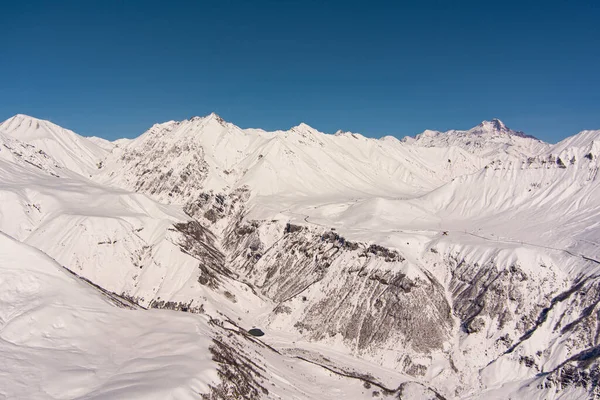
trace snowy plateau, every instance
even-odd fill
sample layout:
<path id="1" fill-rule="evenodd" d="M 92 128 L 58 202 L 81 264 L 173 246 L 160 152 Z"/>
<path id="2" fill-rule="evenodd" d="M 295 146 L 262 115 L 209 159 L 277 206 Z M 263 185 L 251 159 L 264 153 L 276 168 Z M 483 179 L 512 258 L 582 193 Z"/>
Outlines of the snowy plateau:
<path id="1" fill-rule="evenodd" d="M 326 135 L 303 123 L 284 132 L 242 129 L 214 115 L 156 124 L 138 138 L 113 141 L 84 137 L 44 120 L 18 114 L 0 125 L 0 399 L 600 399 L 600 179 L 600 130 L 582 132 L 553 145 L 509 128 L 499 120 L 485 121 L 468 131 L 426 131 L 416 137 L 371 139 L 349 131 Z M 253 336 L 252 328 L 260 329 L 264 336 Z"/>

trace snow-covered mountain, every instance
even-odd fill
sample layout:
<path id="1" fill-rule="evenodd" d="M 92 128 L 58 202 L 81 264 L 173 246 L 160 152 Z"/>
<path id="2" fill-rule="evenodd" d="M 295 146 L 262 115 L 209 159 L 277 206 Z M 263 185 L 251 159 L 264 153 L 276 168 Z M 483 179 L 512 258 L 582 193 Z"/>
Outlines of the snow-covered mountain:
<path id="1" fill-rule="evenodd" d="M 508 156 L 513 157 L 534 156 L 547 150 L 550 145 L 522 132 L 510 129 L 501 121 L 496 118 L 489 121 L 484 121 L 480 124 L 466 131 L 458 130 L 452 130 L 445 132 L 427 130 L 413 138 L 408 136 L 402 140 L 406 143 L 427 147 L 443 147 L 456 146 L 476 155 L 489 159 L 504 158 Z"/>
<path id="2" fill-rule="evenodd" d="M 552 146 L 505 127 L 500 121 L 485 122 L 469 131 L 426 132 L 415 139 L 370 139 L 355 133 L 322 134 L 304 123 L 283 132 L 240 128 L 214 115 L 157 124 L 136 139 L 113 142 L 79 136 L 49 123 L 18 115 L 0 126 L 0 265 L 7 278 L 0 305 L 0 331 L 5 352 L 22 361 L 14 366 L 0 366 L 3 395 L 8 398 L 192 398 L 223 399 L 246 398 L 487 398 L 590 398 L 599 397 L 600 242 L 598 169 L 600 150 L 600 131 L 585 131 Z M 252 326 L 266 332 L 259 338 L 247 334 Z M 20 328 L 33 333 L 24 340 L 15 339 Z M 106 333 L 117 327 L 123 331 L 116 338 Z M 178 364 L 178 377 L 164 372 Z"/>
<path id="3" fill-rule="evenodd" d="M 47 121 L 20 114 L 0 123 L 0 132 L 21 141 L 32 145 L 53 157 L 58 164 L 74 172 L 87 176 L 97 169 L 100 161 L 106 157 L 107 149 L 69 130 Z"/>
<path id="4" fill-rule="evenodd" d="M 254 195 L 267 196 L 290 194 L 297 196 L 338 196 L 342 193 L 347 197 L 368 195 L 385 196 L 412 195 L 425 192 L 465 172 L 474 172 L 485 165 L 483 160 L 457 148 L 429 149 L 403 145 L 383 140 L 369 139 L 357 134 L 330 135 L 319 132 L 303 123 L 287 131 L 268 132 L 256 129 L 245 130 L 224 121 L 214 113 L 204 118 L 197 117 L 181 122 L 172 121 L 155 125 L 138 138 L 114 150 L 104 162 L 105 166 L 96 179 L 100 182 L 147 193 L 162 201 L 181 203 L 197 197 L 204 191 L 226 192 L 250 185 Z M 449 160 L 439 164 L 440 159 Z"/>

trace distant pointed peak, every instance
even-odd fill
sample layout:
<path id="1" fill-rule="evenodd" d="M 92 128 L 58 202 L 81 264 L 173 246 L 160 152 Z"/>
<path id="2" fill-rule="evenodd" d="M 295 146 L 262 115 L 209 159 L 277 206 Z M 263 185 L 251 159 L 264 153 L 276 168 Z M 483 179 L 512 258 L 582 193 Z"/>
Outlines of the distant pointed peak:
<path id="1" fill-rule="evenodd" d="M 474 128 L 482 128 L 486 130 L 492 131 L 503 132 L 507 132 L 511 130 L 507 128 L 507 127 L 500 119 L 494 118 L 490 121 L 486 121 L 488 120 L 483 121 L 478 125 Z"/>
<path id="2" fill-rule="evenodd" d="M 225 122 L 223 118 L 222 118 L 217 114 L 214 112 L 213 112 L 207 116 L 207 119 L 213 119 L 220 123 L 224 123 Z"/>
<path id="3" fill-rule="evenodd" d="M 299 124 L 291 128 L 291 131 L 304 132 L 312 132 L 316 130 L 304 122 L 302 122 Z"/>
<path id="4" fill-rule="evenodd" d="M 60 126 L 49 121 L 23 114 L 17 114 L 5 121 L 0 123 L 3 128 L 8 130 L 23 129 L 19 127 L 28 127 L 36 130 L 41 128 L 48 129 L 65 129 Z"/>
<path id="5" fill-rule="evenodd" d="M 17 114 L 10 118 L 11 119 L 37 119 L 37 118 L 24 114 Z"/>
<path id="6" fill-rule="evenodd" d="M 500 120 L 495 118 L 490 121 L 484 121 L 476 127 L 471 129 L 470 132 L 480 133 L 487 132 L 491 133 L 502 134 L 524 138 L 539 140 L 533 136 L 525 134 L 523 131 L 516 131 L 509 128 Z"/>
<path id="7" fill-rule="evenodd" d="M 204 121 L 208 121 L 213 120 L 222 125 L 223 125 L 227 122 L 217 114 L 214 112 L 211 113 L 203 117 L 197 116 L 195 116 L 189 119 L 190 122 Z"/>
<path id="8" fill-rule="evenodd" d="M 427 129 L 417 136 L 422 137 L 431 137 L 438 136 L 441 132 L 434 130 Z"/>
<path id="9" fill-rule="evenodd" d="M 499 119 L 495 118 L 493 118 L 490 122 L 493 127 L 499 130 L 506 129 L 507 129 L 506 125 Z"/>

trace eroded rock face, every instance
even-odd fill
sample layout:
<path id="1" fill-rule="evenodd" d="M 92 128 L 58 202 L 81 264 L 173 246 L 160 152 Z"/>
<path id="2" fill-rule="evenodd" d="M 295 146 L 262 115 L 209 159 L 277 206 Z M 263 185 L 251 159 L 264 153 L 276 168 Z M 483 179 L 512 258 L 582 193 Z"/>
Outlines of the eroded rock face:
<path id="1" fill-rule="evenodd" d="M 275 229 L 278 224 L 271 222 L 244 222 L 240 220 L 228 233 L 224 241 L 226 249 L 230 252 L 229 265 L 238 273 L 245 276 L 262 294 L 280 304 L 274 309 L 274 315 L 294 313 L 299 316 L 294 326 L 308 337 L 318 340 L 341 334 L 343 339 L 357 347 L 360 351 L 393 345 L 400 348 L 404 346 L 423 353 L 440 348 L 449 337 L 453 326 L 450 306 L 446 300 L 444 289 L 434 277 L 425 271 L 409 274 L 416 267 L 410 266 L 397 251 L 380 246 L 349 242 L 335 233 L 321 229 L 295 226 L 285 226 L 274 243 L 267 244 L 260 234 Z"/>
<path id="2" fill-rule="evenodd" d="M 210 392 L 202 395 L 202 400 L 232 400 L 239 399 L 258 400 L 269 394 L 268 390 L 262 383 L 265 378 L 263 374 L 264 369 L 251 359 L 249 355 L 220 339 L 214 339 L 213 344 L 210 348 L 213 359 L 219 365 L 218 372 L 221 381 L 219 384 L 210 386 Z"/>
<path id="3" fill-rule="evenodd" d="M 148 194 L 162 201 L 168 202 L 191 198 L 195 195 L 202 186 L 208 175 L 209 169 L 202 146 L 192 140 L 166 142 L 161 138 L 175 127 L 164 126 L 154 134 L 147 135 L 139 147 L 125 148 L 117 162 L 120 168 L 120 173 L 124 186 L 135 191 Z"/>
<path id="4" fill-rule="evenodd" d="M 591 348 L 600 345 L 600 277 L 593 277 L 591 278 L 582 278 L 579 282 L 574 285 L 575 290 L 566 297 L 564 301 L 567 302 L 566 311 L 554 328 L 555 332 L 559 330 L 562 335 L 568 336 L 569 345 L 573 348 Z"/>
<path id="5" fill-rule="evenodd" d="M 557 290 L 550 282 L 546 282 L 545 288 L 540 290 L 543 283 L 536 279 L 531 279 L 523 269 L 517 264 L 512 265 L 508 268 L 500 269 L 493 260 L 481 265 L 477 263 L 472 264 L 451 256 L 448 260 L 452 272 L 452 276 L 449 287 L 453 298 L 453 310 L 456 316 L 460 318 L 464 330 L 468 333 L 478 332 L 485 328 L 486 321 L 492 321 L 495 325 L 492 330 L 501 333 L 503 329 L 509 327 L 511 331 L 515 331 L 522 334 L 534 326 L 538 315 L 550 302 L 551 294 Z M 531 293 L 538 294 L 537 302 L 531 302 Z"/>
<path id="6" fill-rule="evenodd" d="M 492 368 L 496 361 L 504 359 L 531 370 L 531 376 L 540 376 L 540 389 L 554 388 L 557 393 L 569 389 L 577 388 L 586 390 L 592 398 L 599 398 L 598 382 L 600 351 L 600 278 L 595 276 L 576 278 L 570 282 L 559 279 L 552 266 L 540 265 L 535 268 L 524 268 L 517 263 L 504 267 L 498 266 L 493 257 L 483 264 L 469 263 L 458 257 L 450 256 L 447 260 L 451 271 L 451 277 L 449 287 L 452 292 L 454 314 L 461 319 L 463 331 L 470 335 L 481 335 L 496 345 L 482 348 Z M 559 343 L 562 353 L 558 354 L 544 343 Z"/>
<path id="7" fill-rule="evenodd" d="M 426 353 L 436 349 L 441 349 L 443 344 L 449 337 L 452 326 L 450 307 L 447 303 L 440 286 L 430 279 L 419 279 L 411 280 L 401 273 L 382 273 L 387 277 L 381 280 L 380 273 L 375 267 L 358 268 L 344 267 L 339 263 L 341 278 L 333 273 L 322 282 L 320 288 L 330 288 L 324 296 L 307 307 L 302 323 L 304 327 L 310 330 L 312 339 L 320 339 L 340 333 L 346 339 L 357 343 L 359 349 L 376 349 L 392 342 L 398 347 L 411 347 L 414 351 Z M 366 260 L 365 264 L 369 264 L 373 260 Z"/>
<path id="8" fill-rule="evenodd" d="M 574 361 L 565 364 L 548 374 L 544 375 L 544 380 L 539 386 L 540 389 L 544 388 L 547 389 L 551 388 L 558 392 L 572 387 L 585 389 L 592 399 L 600 398 L 600 362 L 598 362 L 598 357 L 600 350 L 596 346 L 595 351 L 592 348 L 587 356 L 590 358 L 582 361 Z"/>
<path id="9" fill-rule="evenodd" d="M 204 222 L 208 224 L 213 224 L 225 218 L 229 218 L 234 217 L 243 210 L 243 206 L 250 196 L 250 190 L 246 187 L 240 187 L 228 195 L 211 192 L 204 192 L 187 202 L 184 208 L 184 212 L 194 219 Z"/>
<path id="10" fill-rule="evenodd" d="M 190 255 L 199 260 L 199 269 L 202 270 L 198 280 L 201 284 L 206 285 L 214 289 L 218 288 L 222 276 L 233 278 L 235 274 L 225 266 L 225 256 L 220 252 L 216 246 L 216 239 L 213 233 L 196 221 L 190 221 L 186 223 L 179 223 L 174 225 L 175 229 L 183 234 L 182 240 L 178 243 L 182 251 Z"/>

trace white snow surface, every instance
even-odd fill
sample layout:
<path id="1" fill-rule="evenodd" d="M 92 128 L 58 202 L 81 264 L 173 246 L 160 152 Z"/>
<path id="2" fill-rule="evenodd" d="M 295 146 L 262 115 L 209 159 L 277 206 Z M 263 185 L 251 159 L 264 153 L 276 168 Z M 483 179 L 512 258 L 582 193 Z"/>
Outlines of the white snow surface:
<path id="1" fill-rule="evenodd" d="M 484 121 L 475 127 L 468 130 L 452 130 L 443 132 L 427 130 L 413 138 L 408 136 L 402 141 L 415 145 L 429 147 L 443 147 L 454 146 L 462 148 L 470 152 L 489 159 L 512 157 L 533 156 L 547 150 L 550 145 L 533 137 L 509 128 L 501 121 L 497 119 L 489 121 Z"/>
<path id="2" fill-rule="evenodd" d="M 62 166 L 79 174 L 88 175 L 97 169 L 97 164 L 108 154 L 105 146 L 100 145 L 69 130 L 47 121 L 20 114 L 0 123 L 0 132 L 26 143 L 30 144 L 50 155 Z"/>
<path id="3" fill-rule="evenodd" d="M 240 128 L 214 115 L 157 124 L 136 139 L 111 142 L 98 138 L 85 138 L 49 122 L 18 114 L 0 125 L 0 343 L 6 363 L 0 364 L 0 396 L 9 399 L 197 398 L 222 381 L 208 347 L 225 332 L 208 321 L 219 319 L 232 329 L 260 327 L 268 334 L 262 339 L 278 353 L 246 340 L 237 351 L 257 354 L 271 398 L 372 398 L 374 390 L 385 397 L 383 390 L 355 378 L 344 377 L 324 367 L 370 375 L 388 389 L 404 385 L 402 399 L 432 398 L 434 389 L 446 398 L 589 398 L 590 392 L 580 386 L 550 387 L 538 373 L 552 372 L 584 349 L 584 330 L 562 331 L 557 327 L 581 322 L 584 311 L 598 308 L 552 300 L 579 282 L 600 276 L 600 191 L 597 178 L 600 150 L 600 131 L 584 131 L 553 146 L 512 130 L 496 119 L 466 131 L 428 132 L 400 141 L 391 137 L 371 139 L 355 133 L 324 134 L 303 123 L 284 132 Z M 201 283 L 203 259 L 180 245 L 186 234 L 173 227 L 190 222 L 187 205 L 207 195 L 230 195 L 237 190 L 248 190 L 242 214 L 244 222 L 261 221 L 257 233 L 266 253 L 280 245 L 286 222 L 303 226 L 313 233 L 334 230 L 348 240 L 384 246 L 399 252 L 405 260 L 394 265 L 372 260 L 365 268 L 398 273 L 418 282 L 433 276 L 453 308 L 451 334 L 440 349 L 419 353 L 401 340 L 364 352 L 340 335 L 317 339 L 301 333 L 295 324 L 308 313 L 301 297 L 279 303 L 249 285 L 248 276 L 223 273 L 216 288 Z M 507 322 L 493 312 L 480 313 L 483 329 L 465 333 L 459 310 L 465 300 L 455 286 L 463 264 L 475 269 L 491 264 L 498 275 L 517 270 L 527 280 L 496 289 L 514 319 Z M 227 228 L 238 217 L 232 212 L 214 223 L 201 216 L 197 219 L 215 233 L 204 238 L 234 268 L 236 259 L 225 244 Z M 327 290 L 342 282 L 343 263 L 356 261 L 350 253 L 329 267 L 333 275 L 302 294 L 316 303 L 326 300 Z M 132 299 L 141 307 L 134 310 L 119 309 L 104 293 L 67 270 L 112 293 Z M 202 310 L 199 314 L 141 309 L 162 301 Z M 543 309 L 552 305 L 543 322 L 519 343 Z M 490 302 L 491 286 L 467 303 Z M 291 309 L 290 314 L 273 312 L 280 303 Z M 411 372 L 409 364 L 426 370 L 423 374 Z M 470 276 L 464 284 L 476 285 L 477 276 Z M 515 348 L 502 344 L 507 334 Z M 274 261 L 263 257 L 256 268 Z"/>
<path id="4" fill-rule="evenodd" d="M 206 323 L 186 314 L 163 311 L 126 310 L 115 307 L 108 299 L 90 286 L 71 275 L 44 253 L 0 232 L 0 347 L 3 359 L 0 377 L 0 397 L 8 399 L 114 399 L 118 398 L 171 399 L 195 399 L 198 393 L 208 389 L 208 384 L 216 379 L 216 369 L 208 351 L 210 340 Z"/>

